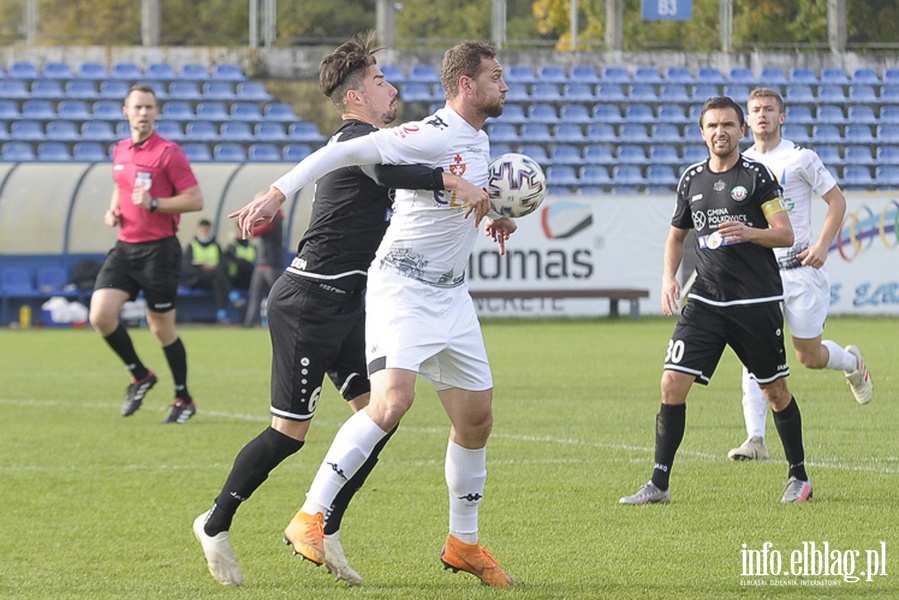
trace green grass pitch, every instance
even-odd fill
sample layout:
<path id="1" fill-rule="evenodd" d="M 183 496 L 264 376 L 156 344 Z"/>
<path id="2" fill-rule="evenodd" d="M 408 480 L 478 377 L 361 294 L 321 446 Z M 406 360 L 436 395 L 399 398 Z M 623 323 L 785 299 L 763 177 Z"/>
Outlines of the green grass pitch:
<path id="1" fill-rule="evenodd" d="M 726 452 L 744 439 L 739 386 L 739 364 L 728 350 L 709 387 L 695 386 L 688 401 L 686 436 L 674 465 L 670 506 L 624 507 L 616 502 L 650 478 L 661 363 L 675 319 L 646 318 L 639 320 L 487 321 L 484 330 L 495 376 L 495 424 L 488 451 L 488 489 L 481 507 L 481 540 L 524 586 L 509 590 L 487 589 L 469 575 L 443 570 L 437 556 L 448 529 L 443 461 L 449 424 L 430 386 L 421 381 L 416 402 L 344 521 L 342 539 L 351 564 L 366 580 L 360 588 L 347 588 L 282 546 L 280 534 L 298 506 L 336 430 L 350 411 L 327 384 L 305 448 L 282 464 L 238 513 L 231 536 L 246 579 L 242 590 L 223 589 L 210 578 L 190 527 L 194 517 L 211 506 L 240 448 L 267 425 L 270 343 L 265 329 L 182 327 L 188 353 L 190 388 L 198 403 L 198 415 L 184 426 L 159 424 L 172 397 L 171 380 L 161 352 L 146 329 L 132 331 L 139 353 L 161 378 L 139 412 L 127 419 L 118 416 L 127 373 L 92 330 L 0 330 L 0 598 L 180 599 L 185 598 L 400 598 L 404 600 L 468 598 L 899 598 L 899 538 L 897 524 L 899 318 L 834 318 L 828 323 L 827 338 L 861 346 L 875 382 L 875 401 L 862 408 L 854 402 L 840 372 L 804 370 L 792 357 L 789 384 L 803 412 L 809 472 L 815 486 L 814 500 L 803 506 L 778 503 L 787 474 L 782 450 L 769 415 L 768 442 L 774 461 L 749 464 L 728 462 Z M 827 543 L 833 570 L 865 572 L 870 551 L 886 560 L 876 574 L 853 584 L 842 577 L 744 576 L 746 556 L 758 557 L 768 541 L 765 565 L 778 556 L 787 570 L 795 553 Z"/>

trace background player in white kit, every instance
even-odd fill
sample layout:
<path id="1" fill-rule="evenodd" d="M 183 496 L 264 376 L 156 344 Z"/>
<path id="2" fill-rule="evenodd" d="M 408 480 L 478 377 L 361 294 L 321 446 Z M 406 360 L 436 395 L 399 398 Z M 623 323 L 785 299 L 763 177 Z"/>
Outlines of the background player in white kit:
<path id="1" fill-rule="evenodd" d="M 368 273 L 366 304 L 366 351 L 371 385 L 371 402 L 347 421 L 337 433 L 300 510 L 289 527 L 294 550 L 314 563 L 322 563 L 323 516 L 345 483 L 365 461 L 371 451 L 412 405 L 417 374 L 432 382 L 452 424 L 445 462 L 445 474 L 449 492 L 449 535 L 440 557 L 446 568 L 468 571 L 488 585 L 505 587 L 517 583 L 478 542 L 478 506 L 484 494 L 486 475 L 486 444 L 492 425 L 492 377 L 478 320 L 464 276 L 480 219 L 489 211 L 486 191 L 480 201 L 464 206 L 452 193 L 397 190 L 393 217 Z M 234 214 L 247 235 L 255 224 L 271 218 L 286 197 L 334 168 L 356 164 L 421 164 L 461 176 L 478 187 L 487 186 L 490 143 L 482 127 L 487 118 L 501 115 L 507 88 L 493 47 L 478 42 L 458 43 L 445 53 L 440 73 L 448 104 L 427 118 L 320 149 L 274 183 L 267 194 Z M 503 248 L 505 240 L 517 228 L 513 220 L 492 214 L 485 231 Z"/>
<path id="2" fill-rule="evenodd" d="M 798 361 L 809 369 L 829 369 L 843 371 L 855 398 L 860 404 L 867 404 L 873 398 L 873 385 L 859 349 L 852 345 L 842 347 L 832 340 L 822 339 L 830 298 L 829 279 L 824 266 L 830 246 L 842 223 L 846 206 L 845 198 L 837 183 L 814 151 L 782 138 L 781 131 L 785 118 L 783 98 L 775 91 L 767 88 L 757 88 L 750 93 L 747 104 L 747 123 L 753 133 L 754 145 L 742 154 L 767 165 L 778 178 L 784 190 L 784 202 L 788 210 L 795 238 L 792 248 L 775 248 L 784 289 L 784 311 Z M 732 460 L 765 460 L 769 457 L 765 442 L 767 405 L 758 385 L 743 368 L 742 401 L 748 439 L 741 445 L 727 453 Z M 813 195 L 819 195 L 829 206 L 822 229 L 816 241 L 812 239 L 811 216 Z"/>

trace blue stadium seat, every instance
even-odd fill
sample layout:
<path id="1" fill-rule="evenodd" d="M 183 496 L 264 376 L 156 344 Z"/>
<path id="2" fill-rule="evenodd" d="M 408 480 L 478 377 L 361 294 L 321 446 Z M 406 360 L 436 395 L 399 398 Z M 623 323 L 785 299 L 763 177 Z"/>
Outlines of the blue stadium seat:
<path id="1" fill-rule="evenodd" d="M 218 101 L 206 101 L 196 104 L 196 118 L 211 121 L 225 121 L 230 120 L 230 115 L 228 111 L 227 106 L 224 102 Z"/>
<path id="2" fill-rule="evenodd" d="M 36 157 L 38 161 L 55 162 L 65 162 L 70 161 L 72 157 L 65 143 L 56 141 L 49 141 L 38 144 Z"/>
<path id="3" fill-rule="evenodd" d="M 872 129 L 869 125 L 850 124 L 846 126 L 844 133 L 844 141 L 848 144 L 875 144 L 876 140 L 873 134 Z"/>
<path id="4" fill-rule="evenodd" d="M 884 165 L 899 165 L 899 146 L 881 143 L 881 144 L 877 146 L 875 154 L 877 162 Z"/>
<path id="5" fill-rule="evenodd" d="M 650 126 L 650 136 L 652 143 L 678 144 L 683 142 L 683 138 L 679 127 L 673 124 L 664 122 Z"/>
<path id="6" fill-rule="evenodd" d="M 638 185 L 620 185 L 616 184 L 610 188 L 610 193 L 613 195 L 618 196 L 635 195 L 639 193 Z M 629 178 L 632 175 L 628 174 Z M 629 170 L 632 167 L 628 167 Z"/>
<path id="7" fill-rule="evenodd" d="M 7 71 L 7 77 L 11 79 L 17 79 L 32 80 L 39 79 L 41 75 L 36 65 L 28 61 L 17 61 L 10 65 Z"/>
<path id="8" fill-rule="evenodd" d="M 616 163 L 616 160 L 610 147 L 605 144 L 588 144 L 584 150 L 584 163 L 588 164 L 605 165 L 612 165 Z"/>
<path id="9" fill-rule="evenodd" d="M 413 65 L 409 71 L 409 81 L 433 84 L 440 83 L 439 75 L 436 69 L 432 65 L 420 64 L 418 65 Z"/>
<path id="10" fill-rule="evenodd" d="M 511 123 L 497 123 L 488 124 L 487 132 L 491 143 L 516 143 L 520 141 L 517 126 Z"/>
<path id="11" fill-rule="evenodd" d="M 577 146 L 570 144 L 556 144 L 552 149 L 548 157 L 547 163 L 555 165 L 564 165 L 579 166 L 585 162 Z M 535 159 L 539 164 L 546 164 L 539 160 Z M 529 155 L 533 157 L 530 153 L 525 153 Z"/>
<path id="12" fill-rule="evenodd" d="M 856 165 L 849 165 L 844 167 L 841 179 L 841 185 L 846 189 L 867 189 L 875 186 L 875 182 L 869 167 Z"/>
<path id="13" fill-rule="evenodd" d="M 852 83 L 874 85 L 880 85 L 881 80 L 879 75 L 875 68 L 857 68 L 852 74 L 851 81 Z"/>
<path id="14" fill-rule="evenodd" d="M 191 163 L 205 162 L 209 162 L 213 160 L 212 153 L 206 143 L 196 142 L 191 142 L 182 144 L 182 147 L 188 159 Z"/>
<path id="15" fill-rule="evenodd" d="M 241 82 L 247 79 L 240 66 L 232 63 L 218 63 L 213 66 L 211 72 L 211 78 L 215 80 L 234 82 Z"/>
<path id="16" fill-rule="evenodd" d="M 606 123 L 599 122 L 588 125 L 585 134 L 585 139 L 588 144 L 605 143 L 613 143 L 618 141 L 617 134 L 613 125 Z"/>
<path id="17" fill-rule="evenodd" d="M 26 267 L 7 266 L 0 270 L 0 290 L 3 294 L 20 295 L 30 295 L 36 293 L 36 291 L 31 273 Z"/>
<path id="18" fill-rule="evenodd" d="M 10 127 L 10 136 L 12 140 L 18 141 L 31 142 L 44 141 L 46 137 L 43 127 L 40 122 L 32 120 L 20 120 L 12 123 Z"/>
<path id="19" fill-rule="evenodd" d="M 519 147 L 518 152 L 530 157 L 541 165 L 547 165 L 551 163 L 546 147 L 542 144 L 524 144 Z"/>
<path id="20" fill-rule="evenodd" d="M 110 121 L 94 120 L 82 122 L 81 129 L 81 137 L 83 141 L 94 141 L 102 143 L 110 143 L 117 140 L 117 135 Z"/>
<path id="21" fill-rule="evenodd" d="M 635 84 L 642 85 L 658 85 L 662 83 L 663 77 L 657 68 L 652 66 L 639 66 L 635 68 L 632 79 Z"/>
<path id="22" fill-rule="evenodd" d="M 196 116 L 192 107 L 188 102 L 184 101 L 172 100 L 164 103 L 160 115 L 161 119 L 180 121 L 188 121 L 194 119 Z"/>
<path id="23" fill-rule="evenodd" d="M 519 83 L 530 84 L 536 82 L 537 80 L 531 67 L 527 65 L 519 64 L 513 64 L 508 67 L 503 75 L 505 81 L 510 84 L 513 83 Z"/>
<path id="24" fill-rule="evenodd" d="M 558 84 L 550 83 L 544 83 L 540 82 L 532 85 L 530 92 L 530 99 L 535 102 L 561 102 L 563 99 Z"/>
<path id="25" fill-rule="evenodd" d="M 513 82 L 508 84 L 509 88 L 506 95 L 506 104 L 515 103 L 527 103 L 530 99 L 529 85 L 527 84 Z"/>
<path id="26" fill-rule="evenodd" d="M 47 100 L 26 100 L 22 105 L 22 118 L 27 119 L 43 121 L 51 120 L 57 118 L 57 113 L 53 103 Z"/>
<path id="27" fill-rule="evenodd" d="M 513 152 L 514 150 L 511 145 L 507 144 L 495 144 L 491 143 L 490 148 L 490 160 L 493 160 L 506 153 Z"/>
<path id="28" fill-rule="evenodd" d="M 298 162 L 313 152 L 312 145 L 306 144 L 293 143 L 284 145 L 282 152 L 282 159 L 289 162 Z"/>
<path id="29" fill-rule="evenodd" d="M 895 165 L 880 165 L 875 168 L 875 177 L 878 188 L 886 187 L 893 188 L 899 187 L 899 166 Z"/>
<path id="30" fill-rule="evenodd" d="M 31 93 L 24 81 L 18 80 L 0 80 L 0 98 L 7 100 L 24 100 L 32 97 Z"/>
<path id="31" fill-rule="evenodd" d="M 317 125 L 311 122 L 300 121 L 292 123 L 288 126 L 288 136 L 291 141 L 307 143 L 319 143 L 325 141 L 325 137 L 320 132 Z"/>
<path id="32" fill-rule="evenodd" d="M 185 131 L 185 138 L 192 141 L 203 142 L 215 142 L 219 141 L 219 135 L 217 125 L 211 121 L 199 120 L 186 122 Z"/>
<path id="33" fill-rule="evenodd" d="M 21 113 L 17 103 L 11 100 L 0 100 L 0 120 L 7 121 L 13 121 L 21 118 Z"/>
<path id="34" fill-rule="evenodd" d="M 258 103 L 252 102 L 236 102 L 231 104 L 230 113 L 230 117 L 235 120 L 241 120 L 249 122 L 259 122 L 265 120 Z M 274 123 L 281 127 L 280 123 Z"/>
<path id="35" fill-rule="evenodd" d="M 231 82 L 217 81 L 210 81 L 202 84 L 202 93 L 205 100 L 222 101 L 228 102 L 236 100 L 236 96 Z"/>
<path id="36" fill-rule="evenodd" d="M 554 140 L 552 133 L 549 128 L 549 125 L 544 123 L 533 123 L 529 122 L 522 125 L 520 132 L 521 139 L 531 143 L 552 143 Z"/>
<path id="37" fill-rule="evenodd" d="M 820 79 L 820 84 L 844 86 L 849 85 L 849 79 L 844 69 L 840 68 L 827 67 L 821 70 Z"/>
<path id="38" fill-rule="evenodd" d="M 75 78 L 75 76 L 69 65 L 63 62 L 49 61 L 44 64 L 41 73 L 45 79 L 51 79 L 67 81 Z"/>
<path id="39" fill-rule="evenodd" d="M 178 75 L 174 68 L 170 63 L 163 62 L 149 63 L 145 69 L 144 76 L 148 79 L 165 82 L 178 80 Z"/>
<path id="40" fill-rule="evenodd" d="M 100 98 L 94 82 L 87 80 L 76 79 L 66 82 L 64 89 L 64 93 L 67 98 L 93 100 Z"/>
<path id="41" fill-rule="evenodd" d="M 699 144 L 689 144 L 684 146 L 682 153 L 682 162 L 686 164 L 691 164 L 703 161 L 709 157 L 708 149 L 705 145 Z"/>
<path id="42" fill-rule="evenodd" d="M 873 85 L 861 83 L 854 83 L 849 86 L 848 95 L 848 102 L 851 104 L 878 104 L 880 100 Z"/>
<path id="43" fill-rule="evenodd" d="M 561 107 L 560 112 L 560 121 L 564 123 L 585 124 L 592 122 L 592 118 L 588 109 L 587 106 L 580 104 L 566 104 Z"/>
<path id="44" fill-rule="evenodd" d="M 106 80 L 100 82 L 99 89 L 99 96 L 104 99 L 112 99 L 117 100 L 122 104 L 124 103 L 124 99 L 130 88 L 130 86 L 127 82 L 119 80 Z"/>
<path id="45" fill-rule="evenodd" d="M 123 120 L 122 104 L 114 100 L 99 100 L 92 105 L 92 118 L 117 122 Z"/>
<path id="46" fill-rule="evenodd" d="M 631 102 L 648 102 L 652 103 L 657 101 L 658 99 L 655 89 L 652 85 L 641 84 L 630 85 L 628 89 L 628 100 Z"/>
<path id="47" fill-rule="evenodd" d="M 553 186 L 577 186 L 579 182 L 576 169 L 572 166 L 568 165 L 551 165 L 545 170 L 547 184 Z"/>
<path id="48" fill-rule="evenodd" d="M 432 85 L 424 82 L 410 82 L 403 85 L 400 99 L 406 102 L 429 102 L 433 101 L 435 97 L 432 91 Z"/>
<path id="49" fill-rule="evenodd" d="M 676 146 L 671 144 L 655 144 L 650 147 L 648 157 L 650 164 L 655 164 L 675 166 L 681 164 L 681 159 L 678 153 Z"/>
<path id="50" fill-rule="evenodd" d="M 386 81 L 395 86 L 405 83 L 407 80 L 404 68 L 397 65 L 379 65 Z"/>
<path id="51" fill-rule="evenodd" d="M 785 101 L 789 104 L 802 103 L 812 104 L 816 102 L 813 91 L 812 86 L 807 84 L 790 84 L 786 86 L 786 90 L 784 96 Z"/>
<path id="52" fill-rule="evenodd" d="M 807 145 L 812 138 L 809 134 L 808 129 L 805 125 L 792 124 L 792 125 L 786 124 L 782 130 L 782 136 L 801 145 Z M 837 126 L 830 124 L 822 125 L 825 129 L 821 138 L 815 137 L 814 139 L 816 144 L 830 144 L 839 143 L 839 131 Z"/>
<path id="53" fill-rule="evenodd" d="M 876 126 L 875 131 L 877 140 L 879 144 L 899 144 L 899 125 L 895 124 L 883 124 Z"/>
<path id="54" fill-rule="evenodd" d="M 817 92 L 817 98 L 819 102 L 836 103 L 845 103 L 847 99 L 846 93 L 842 86 L 832 85 L 819 85 Z"/>
<path id="55" fill-rule="evenodd" d="M 648 144 L 650 141 L 646 125 L 639 123 L 627 123 L 622 125 L 619 132 L 619 140 L 625 144 Z"/>
<path id="56" fill-rule="evenodd" d="M 203 94 L 200 88 L 200 83 L 193 81 L 185 81 L 177 80 L 170 83 L 168 87 L 167 94 L 169 100 L 192 101 L 199 101 L 203 99 Z"/>
<path id="57" fill-rule="evenodd" d="M 593 102 L 595 98 L 592 87 L 590 85 L 582 83 L 574 83 L 563 85 L 561 93 L 562 99 L 565 102 L 569 102 L 573 103 L 578 102 L 586 103 Z"/>
<path id="58" fill-rule="evenodd" d="M 213 149 L 213 157 L 215 161 L 238 162 L 247 161 L 246 152 L 241 144 L 232 142 L 224 142 L 215 145 Z"/>
<path id="59" fill-rule="evenodd" d="M 294 113 L 293 109 L 289 104 L 277 102 L 264 105 L 263 114 L 266 120 L 273 120 L 283 122 L 293 122 L 299 120 L 299 117 Z"/>
<path id="60" fill-rule="evenodd" d="M 593 120 L 597 123 L 606 123 L 610 125 L 616 125 L 620 123 L 624 123 L 624 118 L 621 114 L 621 110 L 617 105 L 611 104 L 598 104 L 593 107 Z"/>
<path id="61" fill-rule="evenodd" d="M 43 99 L 60 100 L 66 97 L 62 82 L 57 80 L 36 80 L 32 82 L 30 89 L 31 91 L 31 97 L 37 99 Z"/>
<path id="62" fill-rule="evenodd" d="M 547 83 L 564 84 L 568 83 L 568 77 L 563 67 L 556 65 L 544 65 L 538 69 L 536 80 L 540 82 Z"/>
<path id="63" fill-rule="evenodd" d="M 646 185 L 646 181 L 639 166 L 626 164 L 617 165 L 612 168 L 612 179 L 616 186 L 633 186 L 637 187 Z"/>
<path id="64" fill-rule="evenodd" d="M 281 162 L 281 152 L 275 144 L 271 143 L 256 143 L 250 145 L 248 149 L 248 160 L 256 162 Z"/>
<path id="65" fill-rule="evenodd" d="M 875 158 L 871 147 L 866 145 L 850 145 L 845 147 L 844 156 L 844 164 L 849 165 L 875 166 Z"/>
<path id="66" fill-rule="evenodd" d="M 603 68 L 601 76 L 601 83 L 616 83 L 625 84 L 630 83 L 631 77 L 626 67 L 616 66 L 608 66 Z"/>
<path id="67" fill-rule="evenodd" d="M 890 106 L 883 106 L 880 111 L 880 124 L 899 124 L 899 106 L 892 105 Z M 0 117 L 1 118 L 7 118 L 5 117 Z"/>
<path id="68" fill-rule="evenodd" d="M 647 124 L 654 123 L 656 120 L 652 107 L 646 104 L 641 104 L 633 103 L 625 107 L 625 111 L 624 120 L 629 123 L 640 123 Z"/>
<path id="69" fill-rule="evenodd" d="M 559 122 L 559 117 L 555 108 L 548 104 L 531 104 L 526 111 L 527 117 L 526 122 L 555 124 Z"/>
<path id="70" fill-rule="evenodd" d="M 47 139 L 62 142 L 76 142 L 81 140 L 81 136 L 79 128 L 73 120 L 60 119 L 48 122 L 46 126 L 46 135 Z"/>
<path id="71" fill-rule="evenodd" d="M 876 125 L 880 123 L 880 120 L 875 113 L 873 107 L 868 105 L 856 105 L 848 107 L 847 122 L 870 125 Z"/>
<path id="72" fill-rule="evenodd" d="M 576 83 L 590 84 L 594 85 L 600 83 L 600 78 L 593 66 L 587 65 L 576 65 L 571 68 L 570 75 L 570 81 L 573 83 L 578 82 Z"/>
<path id="73" fill-rule="evenodd" d="M 105 80 L 108 76 L 106 67 L 102 63 L 89 61 L 81 64 L 75 74 L 76 78 L 84 80 L 95 81 Z"/>
<path id="74" fill-rule="evenodd" d="M 525 122 L 527 118 L 524 106 L 520 104 L 506 104 L 504 107 L 503 113 L 500 117 L 496 118 L 496 121 L 507 123 L 518 124 Z"/>
<path id="75" fill-rule="evenodd" d="M 815 147 L 815 151 L 823 163 L 827 166 L 842 166 L 844 163 L 842 156 L 841 156 L 839 147 L 834 145 L 821 145 Z"/>
<path id="76" fill-rule="evenodd" d="M 669 84 L 662 85 L 658 95 L 660 102 L 671 103 L 689 103 L 694 101 L 688 92 L 686 85 L 682 84 L 669 83 Z M 713 95 L 717 95 L 717 91 L 716 89 Z"/>
<path id="77" fill-rule="evenodd" d="M 29 142 L 15 141 L 11 141 L 3 144 L 0 150 L 0 158 L 6 162 L 22 162 L 33 161 L 37 158 L 33 147 Z"/>
<path id="78" fill-rule="evenodd" d="M 244 81 L 236 85 L 235 91 L 236 99 L 240 101 L 263 102 L 269 102 L 274 98 L 267 90 L 263 83 L 252 81 Z"/>
<path id="79" fill-rule="evenodd" d="M 811 125 L 816 123 L 816 119 L 810 106 L 799 104 L 794 105 L 788 105 L 785 110 L 786 118 L 786 122 L 792 124 Z"/>
<path id="80" fill-rule="evenodd" d="M 672 166 L 666 165 L 656 165 L 654 164 L 647 167 L 646 174 L 646 180 L 648 185 L 657 186 L 667 186 L 674 187 L 678 182 L 678 178 Z"/>
<path id="81" fill-rule="evenodd" d="M 718 86 L 725 85 L 725 79 L 723 73 L 718 68 L 707 66 L 705 67 L 698 67 L 696 75 L 696 82 L 700 84 L 712 84 Z"/>
<path id="82" fill-rule="evenodd" d="M 98 142 L 76 142 L 73 147 L 73 159 L 77 161 L 86 162 L 102 162 L 109 159 L 109 155 L 104 145 Z"/>
<path id="83" fill-rule="evenodd" d="M 646 151 L 642 145 L 625 143 L 619 146 L 614 154 L 619 164 L 632 164 L 643 165 L 648 162 Z"/>
<path id="84" fill-rule="evenodd" d="M 880 91 L 880 102 L 886 105 L 895 105 L 899 104 L 899 84 L 883 85 Z"/>
<path id="85" fill-rule="evenodd" d="M 155 130 L 160 136 L 171 141 L 180 142 L 186 139 L 181 125 L 177 122 L 171 121 L 158 121 L 155 125 Z"/>
<path id="86" fill-rule="evenodd" d="M 63 293 L 69 278 L 67 270 L 63 267 L 51 266 L 39 267 L 36 273 L 36 288 L 43 293 Z"/>
<path id="87" fill-rule="evenodd" d="M 763 67 L 757 82 L 761 86 L 772 88 L 776 91 L 778 87 L 786 85 L 788 81 L 784 70 L 778 67 Z"/>
<path id="88" fill-rule="evenodd" d="M 210 77 L 208 70 L 204 65 L 196 63 L 187 63 L 182 65 L 179 72 L 179 78 L 181 79 L 199 81 L 207 81 Z"/>
<path id="89" fill-rule="evenodd" d="M 750 92 L 750 86 L 747 84 L 729 84 L 724 86 L 722 94 L 731 98 L 741 105 L 745 105 L 748 100 Z"/>
<path id="90" fill-rule="evenodd" d="M 882 77 L 882 85 L 899 85 L 899 67 L 891 67 L 884 69 Z"/>
<path id="91" fill-rule="evenodd" d="M 628 98 L 625 92 L 625 86 L 621 84 L 611 83 L 604 83 L 596 88 L 595 96 L 597 102 L 610 103 L 622 103 L 628 101 Z"/>
<path id="92" fill-rule="evenodd" d="M 657 110 L 658 122 L 667 123 L 677 125 L 683 125 L 691 121 L 690 120 L 684 106 L 675 104 L 660 104 Z"/>
<path id="93" fill-rule="evenodd" d="M 129 81 L 136 81 L 143 78 L 143 73 L 141 68 L 136 64 L 132 62 L 118 62 L 113 65 L 110 74 L 110 78 Z"/>
<path id="94" fill-rule="evenodd" d="M 819 123 L 830 123 L 840 125 L 844 124 L 846 122 L 846 118 L 841 107 L 836 105 L 822 105 L 817 109 L 816 118 Z"/>
<path id="95" fill-rule="evenodd" d="M 553 138 L 557 143 L 574 144 L 584 144 L 586 141 L 582 126 L 576 123 L 563 123 L 556 125 L 553 129 Z"/>
<path id="96" fill-rule="evenodd" d="M 690 101 L 702 103 L 706 101 L 708 98 L 719 95 L 720 91 L 718 86 L 713 84 L 699 84 L 692 86 L 690 92 Z"/>
<path id="97" fill-rule="evenodd" d="M 755 85 L 757 81 L 751 69 L 746 67 L 732 67 L 727 78 L 727 82 L 731 84 L 740 84 L 750 86 Z"/>
<path id="98" fill-rule="evenodd" d="M 226 121 L 220 125 L 219 131 L 220 137 L 223 142 L 250 142 L 254 140 L 253 132 L 249 123 L 242 121 Z"/>
<path id="99" fill-rule="evenodd" d="M 288 139 L 284 125 L 277 122 L 262 122 L 255 125 L 254 130 L 254 135 L 255 139 L 261 142 L 286 142 Z"/>
<path id="100" fill-rule="evenodd" d="M 579 182 L 581 186 L 593 186 L 608 187 L 613 183 L 607 167 L 599 165 L 585 165 L 580 168 L 578 175 Z"/>
<path id="101" fill-rule="evenodd" d="M 816 85 L 819 81 L 818 77 L 812 68 L 796 66 L 790 69 L 789 81 L 793 84 L 799 84 Z"/>
<path id="102" fill-rule="evenodd" d="M 689 68 L 680 66 L 670 66 L 666 68 L 664 78 L 667 83 L 673 83 L 687 85 L 693 84 L 695 80 L 693 75 Z"/>

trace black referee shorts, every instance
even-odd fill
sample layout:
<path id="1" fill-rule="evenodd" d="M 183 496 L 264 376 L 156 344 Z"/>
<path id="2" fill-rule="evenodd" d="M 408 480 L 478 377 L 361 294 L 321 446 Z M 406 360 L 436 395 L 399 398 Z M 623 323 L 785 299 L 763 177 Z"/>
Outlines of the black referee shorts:
<path id="1" fill-rule="evenodd" d="M 129 243 L 118 241 L 109 252 L 96 279 L 95 290 L 110 288 L 123 290 L 134 300 L 142 288 L 150 311 L 165 312 L 175 309 L 181 268 L 182 250 L 177 237 L 173 236 L 159 240 L 139 243 Z"/>
<path id="2" fill-rule="evenodd" d="M 365 316 L 362 289 L 352 292 L 340 293 L 333 288 L 325 289 L 314 280 L 284 272 L 275 283 L 270 292 L 267 306 L 270 332 L 273 350 L 271 386 L 271 415 L 293 420 L 309 420 L 314 416 L 326 373 L 344 399 L 350 400 L 368 392 L 370 387 L 366 374 L 365 349 Z"/>
<path id="3" fill-rule="evenodd" d="M 694 299 L 686 305 L 669 341 L 664 364 L 665 369 L 683 372 L 694 376 L 697 383 L 708 385 L 726 346 L 730 346 L 750 373 L 761 385 L 789 375 L 784 344 L 783 313 L 779 302 L 721 307 L 712 306 Z"/>

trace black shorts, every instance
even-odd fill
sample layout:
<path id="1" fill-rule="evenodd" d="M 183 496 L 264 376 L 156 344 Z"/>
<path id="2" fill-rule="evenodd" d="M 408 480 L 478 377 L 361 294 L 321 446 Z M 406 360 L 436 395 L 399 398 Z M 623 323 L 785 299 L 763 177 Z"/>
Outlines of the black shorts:
<path id="1" fill-rule="evenodd" d="M 752 376 L 760 383 L 764 384 L 789 375 L 784 345 L 783 316 L 780 304 L 775 302 L 737 306 L 717 307 L 692 299 L 685 307 L 668 344 L 664 368 L 693 375 L 698 383 L 706 385 L 710 380 L 727 344 L 731 347 Z"/>
<path id="2" fill-rule="evenodd" d="M 156 312 L 165 312 L 173 310 L 176 306 L 177 292 L 181 267 L 182 250 L 177 237 L 172 236 L 161 240 L 138 243 L 129 243 L 118 241 L 109 252 L 97 277 L 94 289 L 114 288 L 127 292 L 133 301 L 142 288 L 149 310 Z"/>
<path id="3" fill-rule="evenodd" d="M 313 418 L 318 403 L 325 374 L 329 377 L 344 399 L 350 400 L 370 391 L 370 386 L 366 374 L 365 347 L 365 321 L 363 288 L 348 292 L 341 292 L 335 288 L 325 289 L 314 280 L 284 272 L 270 290 L 267 308 L 273 352 L 271 386 L 271 414 L 286 419 L 302 421 Z"/>

